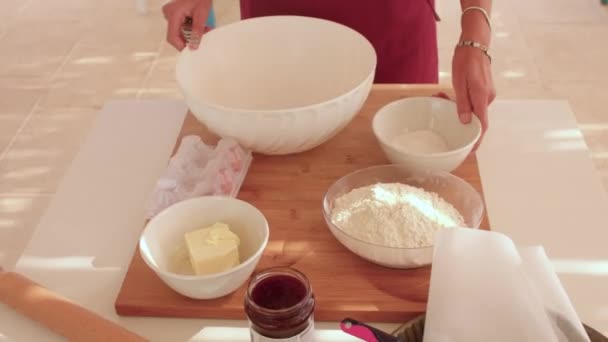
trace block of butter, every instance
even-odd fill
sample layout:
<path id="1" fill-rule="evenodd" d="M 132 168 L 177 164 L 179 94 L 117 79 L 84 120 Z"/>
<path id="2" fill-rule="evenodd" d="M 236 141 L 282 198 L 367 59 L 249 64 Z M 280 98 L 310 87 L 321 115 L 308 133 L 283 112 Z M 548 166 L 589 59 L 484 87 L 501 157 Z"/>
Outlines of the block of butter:
<path id="1" fill-rule="evenodd" d="M 185 234 L 185 238 L 188 251 L 193 270 L 196 275 L 205 275 L 222 272 L 234 267 L 240 263 L 238 249 L 240 242 L 239 237 L 230 230 L 228 225 L 219 222 L 209 227 L 189 232 Z"/>

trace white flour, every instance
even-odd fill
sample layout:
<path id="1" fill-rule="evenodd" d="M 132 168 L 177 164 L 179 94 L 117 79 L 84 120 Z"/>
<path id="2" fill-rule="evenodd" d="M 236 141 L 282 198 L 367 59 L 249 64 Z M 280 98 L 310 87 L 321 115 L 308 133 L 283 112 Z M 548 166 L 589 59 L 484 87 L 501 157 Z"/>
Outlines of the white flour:
<path id="1" fill-rule="evenodd" d="M 391 142 L 394 147 L 400 150 L 412 153 L 425 154 L 446 152 L 449 150 L 449 146 L 443 137 L 437 133 L 431 130 L 417 130 L 419 131 L 406 132 L 396 136 Z"/>
<path id="2" fill-rule="evenodd" d="M 435 235 L 439 229 L 449 227 L 464 226 L 464 220 L 460 213 L 450 204 L 435 193 L 426 191 L 422 189 L 398 183 L 379 183 L 374 185 L 358 188 L 337 198 L 331 214 L 332 223 L 346 233 L 354 237 L 367 242 L 386 246 L 411 248 L 433 246 L 435 239 Z"/>

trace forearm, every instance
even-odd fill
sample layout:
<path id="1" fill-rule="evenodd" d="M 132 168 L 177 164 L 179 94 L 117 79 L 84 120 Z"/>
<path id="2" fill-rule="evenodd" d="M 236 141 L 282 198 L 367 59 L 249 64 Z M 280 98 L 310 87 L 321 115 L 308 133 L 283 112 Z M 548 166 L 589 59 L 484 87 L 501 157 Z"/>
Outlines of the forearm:
<path id="1" fill-rule="evenodd" d="M 484 16 L 480 11 L 475 10 L 471 10 L 462 15 L 461 22 L 461 40 L 471 40 L 479 42 L 486 46 L 489 46 L 491 41 L 491 30 Z M 474 6 L 483 8 L 489 15 L 491 14 L 492 4 L 492 0 L 461 0 L 461 4 L 462 10 L 468 7 Z"/>

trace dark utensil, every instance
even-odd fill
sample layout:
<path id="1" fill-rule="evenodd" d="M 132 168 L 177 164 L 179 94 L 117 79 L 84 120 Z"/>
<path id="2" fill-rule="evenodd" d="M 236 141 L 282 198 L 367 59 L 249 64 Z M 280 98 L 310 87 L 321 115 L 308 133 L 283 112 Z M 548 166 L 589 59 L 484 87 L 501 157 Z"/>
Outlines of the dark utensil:
<path id="1" fill-rule="evenodd" d="M 345 332 L 353 336 L 369 342 L 422 342 L 423 338 L 425 321 L 425 315 L 421 315 L 402 325 L 394 331 L 390 335 L 384 332 L 358 321 L 348 318 L 342 321 L 341 325 L 341 329 Z M 569 321 L 562 319 L 560 315 L 554 314 L 550 312 L 550 316 L 556 321 L 556 324 L 569 340 L 573 342 L 580 341 L 581 337 L 576 333 L 576 329 L 570 325 Z M 608 338 L 589 326 L 582 324 L 591 342 L 608 342 Z"/>
<path id="2" fill-rule="evenodd" d="M 193 38 L 192 31 L 193 20 L 191 16 L 187 16 L 182 26 L 182 34 L 187 43 L 190 44 Z"/>
<path id="3" fill-rule="evenodd" d="M 422 342 L 423 340 L 424 327 L 425 323 L 425 315 L 422 315 L 404 324 L 395 330 L 392 335 L 398 336 L 400 342 Z M 559 315 L 551 315 L 552 318 L 556 320 L 556 324 L 569 339 L 569 341 L 575 342 L 581 340 L 576 337 L 579 334 L 575 333 L 576 329 L 571 328 L 569 321 L 561 319 Z M 589 326 L 582 324 L 591 342 L 608 342 L 608 338 Z"/>

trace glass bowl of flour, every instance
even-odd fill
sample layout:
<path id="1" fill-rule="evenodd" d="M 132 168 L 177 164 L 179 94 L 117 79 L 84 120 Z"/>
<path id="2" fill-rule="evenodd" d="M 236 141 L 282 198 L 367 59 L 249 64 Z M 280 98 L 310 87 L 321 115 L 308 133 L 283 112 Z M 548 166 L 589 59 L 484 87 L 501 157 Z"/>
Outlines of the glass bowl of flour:
<path id="1" fill-rule="evenodd" d="M 323 200 L 323 209 L 325 221 L 335 238 L 354 254 L 379 265 L 394 268 L 414 268 L 431 264 L 435 239 L 438 230 L 459 227 L 479 228 L 484 210 L 484 204 L 481 196 L 472 186 L 462 179 L 449 173 L 441 171 L 412 171 L 403 166 L 393 164 L 366 168 L 351 173 L 336 181 L 328 190 Z"/>
<path id="2" fill-rule="evenodd" d="M 372 129 L 385 155 L 392 163 L 402 165 L 411 170 L 452 171 L 462 164 L 480 137 L 482 130 L 478 118 L 474 116 L 469 124 L 462 124 L 459 120 L 455 103 L 442 98 L 428 97 L 412 97 L 398 100 L 390 103 L 381 108 L 373 118 Z"/>

